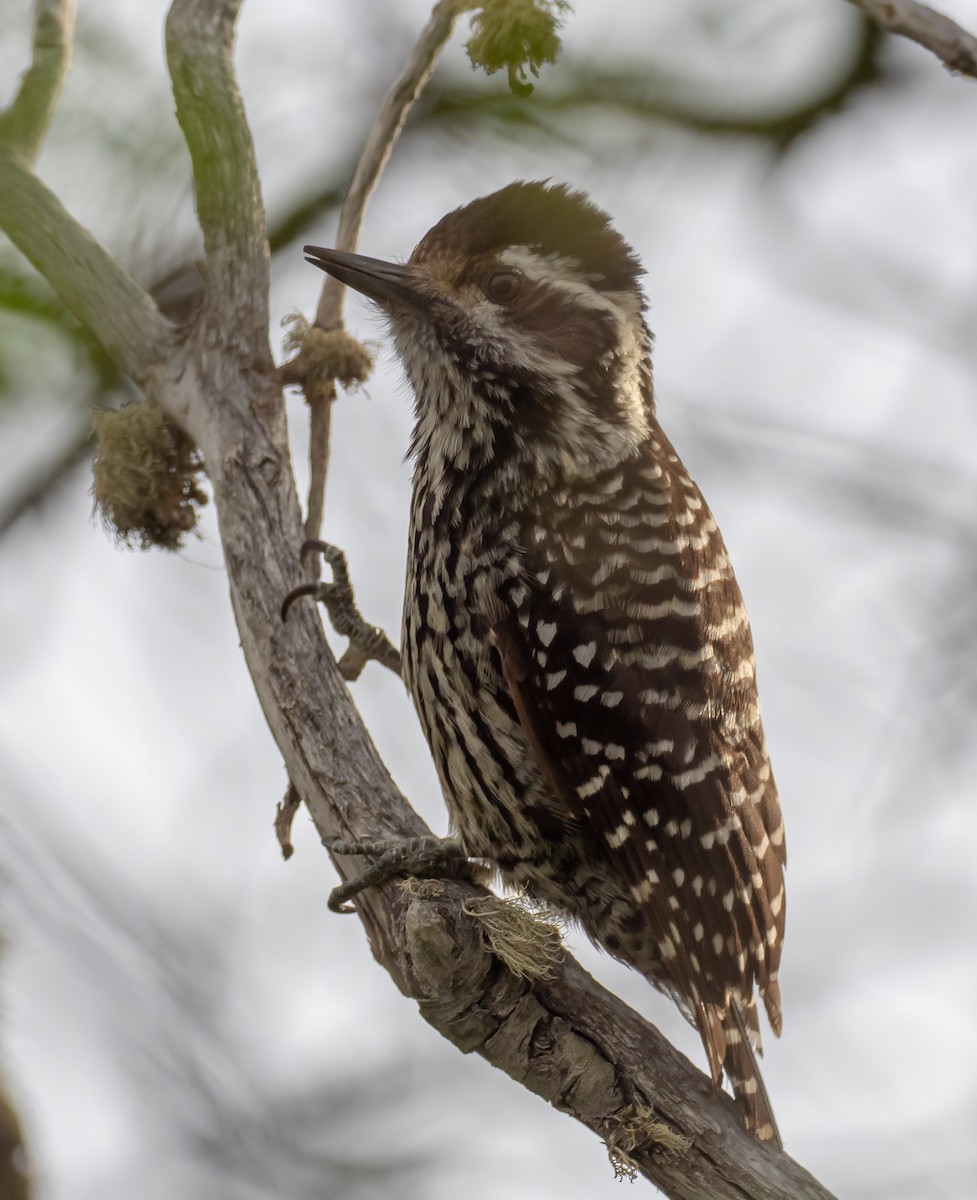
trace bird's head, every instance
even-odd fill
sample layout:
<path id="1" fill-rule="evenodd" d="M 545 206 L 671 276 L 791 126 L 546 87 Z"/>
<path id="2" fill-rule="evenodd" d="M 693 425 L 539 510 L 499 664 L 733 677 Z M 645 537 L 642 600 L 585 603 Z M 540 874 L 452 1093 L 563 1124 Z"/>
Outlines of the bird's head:
<path id="1" fill-rule="evenodd" d="M 388 317 L 393 338 L 416 396 L 415 452 L 439 454 L 461 468 L 522 461 L 544 472 L 585 473 L 628 455 L 647 435 L 653 411 L 649 333 L 643 317 L 644 303 L 639 283 L 642 268 L 629 244 L 611 227 L 609 217 L 580 192 L 543 183 L 517 182 L 449 213 L 424 236 L 405 265 L 317 247 L 305 247 L 308 260 L 377 303 Z"/>

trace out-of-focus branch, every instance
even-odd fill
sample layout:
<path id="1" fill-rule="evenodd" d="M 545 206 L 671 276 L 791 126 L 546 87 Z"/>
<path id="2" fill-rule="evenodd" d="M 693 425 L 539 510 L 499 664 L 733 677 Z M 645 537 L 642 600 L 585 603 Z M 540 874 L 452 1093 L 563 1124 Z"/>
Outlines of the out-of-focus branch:
<path id="1" fill-rule="evenodd" d="M 74 30 L 75 0 L 35 0 L 35 15 L 31 65 L 26 72 L 16 95 L 6 111 L 0 114 L 0 141 L 24 166 L 32 166 L 39 153 L 51 121 L 70 62 Z"/>
<path id="2" fill-rule="evenodd" d="M 335 248 L 346 251 L 355 250 L 367 202 L 378 181 L 410 112 L 431 76 L 441 51 L 449 39 L 458 14 L 469 6 L 468 0 L 438 0 L 403 72 L 390 89 L 372 126 L 342 206 Z M 310 380 L 304 390 L 310 409 L 310 477 L 304 533 L 307 539 L 317 539 L 322 525 L 329 454 L 332 404 L 335 399 L 335 379 Z M 331 331 L 341 325 L 344 285 L 330 276 L 325 276 L 314 320 L 315 327 Z"/>
<path id="3" fill-rule="evenodd" d="M 122 371 L 142 387 L 151 389 L 150 373 L 172 344 L 174 331 L 148 295 L 123 268 L 67 211 L 47 188 L 7 152 L 0 147 L 0 227 L 52 286 L 66 307 L 91 330 Z"/>
<path id="4" fill-rule="evenodd" d="M 78 465 L 92 457 L 93 432 L 90 422 L 86 419 L 84 424 L 72 430 L 63 440 L 53 459 L 32 475 L 23 488 L 9 499 L 0 511 L 0 539 L 22 518 L 41 507 L 74 470 Z"/>
<path id="5" fill-rule="evenodd" d="M 947 68 L 954 72 L 977 78 L 977 38 L 950 18 L 927 5 L 911 0 L 848 0 L 883 28 L 916 42 L 939 57 Z"/>
<path id="6" fill-rule="evenodd" d="M 264 209 L 251 135 L 234 77 L 232 58 L 234 28 L 243 0 L 174 0 L 166 19 L 166 50 L 178 118 L 192 159 L 197 208 L 207 256 L 203 325 L 234 319 L 243 343 L 267 342 L 268 318 L 269 253 Z"/>
<path id="7" fill-rule="evenodd" d="M 0 117 L 0 227 L 55 289 L 65 306 L 92 331 L 121 369 L 143 387 L 148 387 L 151 368 L 163 356 L 172 339 L 171 327 L 145 292 L 90 234 L 72 219 L 57 199 L 30 171 L 50 123 L 70 57 L 74 20 L 74 0 L 38 0 L 36 5 L 32 63 L 12 104 Z"/>

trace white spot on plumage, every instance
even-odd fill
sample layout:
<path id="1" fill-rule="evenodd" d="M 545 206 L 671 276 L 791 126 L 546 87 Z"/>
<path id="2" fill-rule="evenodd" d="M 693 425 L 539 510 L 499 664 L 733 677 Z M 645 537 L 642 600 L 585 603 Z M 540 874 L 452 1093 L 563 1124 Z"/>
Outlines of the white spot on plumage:
<path id="1" fill-rule="evenodd" d="M 635 772 L 635 778 L 639 780 L 654 781 L 661 779 L 663 772 L 662 768 L 659 764 L 651 763 L 638 768 Z"/>
<path id="2" fill-rule="evenodd" d="M 558 736 L 564 739 L 577 736 L 577 727 L 575 722 L 572 721 L 568 722 L 556 722 L 556 731 Z"/>
<path id="3" fill-rule="evenodd" d="M 700 605 L 698 599 L 686 600 L 679 597 L 672 597 L 657 604 L 649 604 L 634 598 L 629 599 L 625 606 L 625 610 L 630 618 L 637 620 L 657 620 L 669 615 L 692 617 L 698 616 L 700 612 Z"/>
<path id="4" fill-rule="evenodd" d="M 599 689 L 596 685 L 579 685 L 574 688 L 573 695 L 574 699 L 582 702 L 586 702 L 592 699 L 597 693 Z"/>
<path id="5" fill-rule="evenodd" d="M 575 788 L 580 799 L 586 799 L 598 793 L 603 787 L 610 769 L 605 764 L 601 764 L 596 774 L 584 783 Z"/>
<path id="6" fill-rule="evenodd" d="M 613 831 L 606 834 L 606 839 L 611 849 L 618 849 L 627 841 L 630 836 L 630 829 L 623 823 Z"/>
<path id="7" fill-rule="evenodd" d="M 537 622 L 536 629 L 537 635 L 544 646 L 548 647 L 552 643 L 557 631 L 557 623 L 541 621 Z"/>
<path id="8" fill-rule="evenodd" d="M 596 653 L 596 642 L 592 641 L 578 646 L 573 650 L 573 656 L 580 665 L 584 667 L 589 666 Z"/>
<path id="9" fill-rule="evenodd" d="M 565 678 L 567 673 L 565 669 L 560 671 L 546 674 L 546 684 L 547 690 L 554 690 Z"/>
<path id="10" fill-rule="evenodd" d="M 720 759 L 715 753 L 711 753 L 697 766 L 686 771 L 672 776 L 673 783 L 681 789 L 700 782 L 720 765 Z"/>

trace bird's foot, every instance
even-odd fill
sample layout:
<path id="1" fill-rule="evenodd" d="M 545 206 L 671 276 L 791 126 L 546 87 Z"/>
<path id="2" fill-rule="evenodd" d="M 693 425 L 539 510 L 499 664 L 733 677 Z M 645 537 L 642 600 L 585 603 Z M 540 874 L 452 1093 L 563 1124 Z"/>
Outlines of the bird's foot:
<path id="1" fill-rule="evenodd" d="M 323 839 L 323 844 L 336 856 L 367 855 L 375 859 L 362 875 L 333 889 L 328 902 L 331 911 L 346 913 L 356 911 L 348 902 L 365 889 L 383 883 L 397 875 L 431 878 L 453 877 L 474 879 L 476 870 L 457 841 L 428 836 L 360 842 L 352 842 L 339 839 Z"/>
<path id="2" fill-rule="evenodd" d="M 301 556 L 304 563 L 312 553 L 321 554 L 332 570 L 333 581 L 329 583 L 320 581 L 304 583 L 292 589 L 284 598 L 281 608 L 281 616 L 284 621 L 292 604 L 301 597 L 311 596 L 326 607 L 332 625 L 336 632 L 349 639 L 349 645 L 339 661 L 339 667 L 344 679 L 352 681 L 358 678 L 367 662 L 374 659 L 398 675 L 401 671 L 400 654 L 382 629 L 369 624 L 356 607 L 353 589 L 349 577 L 347 560 L 341 549 L 326 542 L 313 539 L 302 544 Z"/>

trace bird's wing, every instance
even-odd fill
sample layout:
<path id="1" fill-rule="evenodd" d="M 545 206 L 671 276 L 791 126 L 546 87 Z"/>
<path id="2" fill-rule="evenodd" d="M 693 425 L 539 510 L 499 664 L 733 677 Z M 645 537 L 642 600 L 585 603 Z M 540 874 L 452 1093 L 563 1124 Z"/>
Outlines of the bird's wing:
<path id="1" fill-rule="evenodd" d="M 629 888 L 657 946 L 664 976 L 692 1008 L 716 1075 L 724 1057 L 714 1022 L 702 1009 L 725 1011 L 730 995 L 748 1005 L 756 980 L 776 1031 L 780 1022 L 776 976 L 783 926 L 782 824 L 755 704 L 751 640 L 739 596 L 718 531 L 707 511 L 699 546 L 690 532 L 691 554 L 677 553 L 675 532 L 661 526 L 662 502 L 652 494 L 644 514 L 640 487 L 623 526 L 609 514 L 576 515 L 570 524 L 557 518 L 526 527 L 523 577 L 502 591 L 489 623 L 515 709 L 545 777 L 570 814 L 584 825 L 608 866 Z M 722 645 L 723 627 L 743 645 Z"/>

